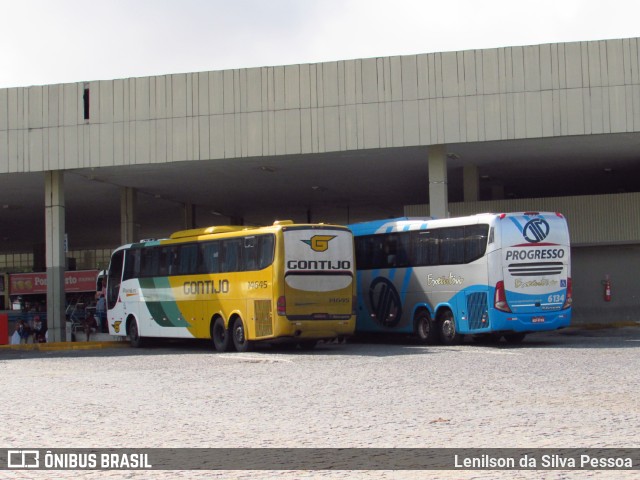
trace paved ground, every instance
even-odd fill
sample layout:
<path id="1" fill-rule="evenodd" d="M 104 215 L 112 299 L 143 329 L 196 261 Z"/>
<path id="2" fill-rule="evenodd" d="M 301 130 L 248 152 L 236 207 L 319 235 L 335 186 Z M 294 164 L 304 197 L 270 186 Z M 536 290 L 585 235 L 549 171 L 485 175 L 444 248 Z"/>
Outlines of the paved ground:
<path id="1" fill-rule="evenodd" d="M 190 343 L 162 344 L 140 350 L 126 348 L 61 352 L 0 351 L 5 416 L 0 445 L 5 448 L 156 447 L 521 447 L 640 447 L 640 327 L 594 331 L 574 330 L 529 336 L 521 346 L 481 346 L 470 343 L 455 347 L 421 346 L 403 341 L 386 344 L 377 343 L 321 344 L 314 352 L 262 350 L 246 354 L 215 354 L 207 345 Z M 338 472 L 285 472 L 287 478 L 633 478 L 631 472 L 468 471 Z M 9 478 L 167 478 L 283 478 L 273 472 L 117 472 L 30 472 L 9 472 Z"/>

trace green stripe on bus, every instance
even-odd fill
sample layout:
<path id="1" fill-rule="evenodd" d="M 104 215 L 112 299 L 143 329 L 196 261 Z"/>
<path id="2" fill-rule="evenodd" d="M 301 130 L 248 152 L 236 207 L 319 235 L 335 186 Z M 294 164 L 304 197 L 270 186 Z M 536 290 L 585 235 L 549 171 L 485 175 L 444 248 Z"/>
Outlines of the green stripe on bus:
<path id="1" fill-rule="evenodd" d="M 183 317 L 182 312 L 180 311 L 176 302 L 171 300 L 164 301 L 146 301 L 145 303 L 152 317 L 157 324 L 164 327 L 189 327 L 190 325 Z M 139 280 L 143 295 L 146 299 L 145 290 L 152 292 L 156 292 L 164 290 L 171 293 L 171 286 L 167 277 L 153 277 L 151 278 L 142 278 Z"/>

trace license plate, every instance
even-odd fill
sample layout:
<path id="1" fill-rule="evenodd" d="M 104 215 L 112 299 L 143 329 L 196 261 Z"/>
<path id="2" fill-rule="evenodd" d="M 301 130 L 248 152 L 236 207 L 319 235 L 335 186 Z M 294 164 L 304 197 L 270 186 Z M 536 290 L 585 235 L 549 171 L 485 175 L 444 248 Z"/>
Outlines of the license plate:
<path id="1" fill-rule="evenodd" d="M 533 317 L 532 319 L 532 323 L 543 323 L 545 322 L 545 318 L 543 317 Z"/>

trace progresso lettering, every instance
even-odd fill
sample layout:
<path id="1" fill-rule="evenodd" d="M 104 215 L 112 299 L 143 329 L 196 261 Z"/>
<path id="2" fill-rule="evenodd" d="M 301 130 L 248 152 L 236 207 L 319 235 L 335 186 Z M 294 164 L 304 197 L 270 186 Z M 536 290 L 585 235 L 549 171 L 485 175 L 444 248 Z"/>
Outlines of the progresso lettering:
<path id="1" fill-rule="evenodd" d="M 290 270 L 340 270 L 351 270 L 351 261 L 329 260 L 289 260 L 287 263 L 287 269 Z"/>
<path id="2" fill-rule="evenodd" d="M 211 294 L 228 293 L 229 291 L 229 280 L 223 279 L 224 280 L 213 281 L 209 280 L 205 281 L 188 281 L 183 283 L 183 290 L 185 295 Z"/>
<path id="3" fill-rule="evenodd" d="M 562 259 L 565 255 L 565 249 L 522 249 L 520 250 L 508 250 L 506 254 L 506 261 L 515 260 L 532 260 L 555 259 Z"/>

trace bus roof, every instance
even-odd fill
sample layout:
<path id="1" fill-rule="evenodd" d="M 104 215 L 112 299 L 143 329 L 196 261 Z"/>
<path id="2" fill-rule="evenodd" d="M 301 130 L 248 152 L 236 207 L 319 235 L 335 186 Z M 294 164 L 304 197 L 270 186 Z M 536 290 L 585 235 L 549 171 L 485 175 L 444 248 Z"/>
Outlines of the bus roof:
<path id="1" fill-rule="evenodd" d="M 307 224 L 305 223 L 297 224 L 290 220 L 276 220 L 272 225 L 260 226 L 221 225 L 182 230 L 172 233 L 168 238 L 154 239 L 143 239 L 137 242 L 132 243 L 119 246 L 114 250 L 127 249 L 132 247 L 151 246 L 156 246 L 162 244 L 177 244 L 189 241 L 195 241 L 214 238 L 219 235 L 226 237 L 235 236 L 232 234 L 244 232 L 251 233 L 272 232 L 280 230 L 304 228 L 318 228 L 345 229 L 348 227 L 336 225 L 320 223 L 314 224 Z"/>
<path id="2" fill-rule="evenodd" d="M 490 223 L 496 220 L 511 217 L 531 217 L 540 215 L 545 216 L 550 215 L 562 217 L 561 214 L 554 212 L 535 212 L 530 212 L 488 213 L 477 214 L 468 216 L 439 219 L 435 219 L 431 217 L 401 217 L 388 219 L 376 220 L 348 225 L 356 237 L 357 236 L 417 230 L 423 230 L 429 228 L 438 228 L 465 225 L 472 225 L 483 222 Z"/>

